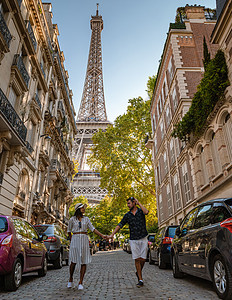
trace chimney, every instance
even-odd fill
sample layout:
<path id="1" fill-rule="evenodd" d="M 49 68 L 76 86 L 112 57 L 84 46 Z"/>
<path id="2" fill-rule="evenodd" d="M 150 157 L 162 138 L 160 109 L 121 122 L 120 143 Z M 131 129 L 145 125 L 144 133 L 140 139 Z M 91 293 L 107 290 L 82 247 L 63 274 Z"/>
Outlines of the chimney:
<path id="1" fill-rule="evenodd" d="M 192 6 L 186 5 L 185 8 L 186 15 L 187 19 L 205 19 L 204 6 L 199 6 L 201 5 L 197 6 L 197 5 Z"/>

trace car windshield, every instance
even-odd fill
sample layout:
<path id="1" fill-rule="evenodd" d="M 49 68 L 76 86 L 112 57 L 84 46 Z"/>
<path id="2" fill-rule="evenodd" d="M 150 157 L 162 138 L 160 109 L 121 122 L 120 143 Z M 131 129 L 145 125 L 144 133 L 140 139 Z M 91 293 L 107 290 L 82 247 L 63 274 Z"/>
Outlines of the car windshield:
<path id="1" fill-rule="evenodd" d="M 7 219 L 4 217 L 0 217 L 0 233 L 6 232 L 8 230 L 8 226 Z"/>
<path id="2" fill-rule="evenodd" d="M 169 227 L 168 232 L 168 236 L 172 238 L 174 238 L 175 234 L 175 233 L 177 226 L 175 227 Z"/>
<path id="3" fill-rule="evenodd" d="M 54 227 L 52 226 L 43 225 L 39 226 L 41 225 L 35 225 L 37 226 L 33 226 L 35 227 L 37 231 L 40 235 L 44 233 L 47 235 L 55 234 L 54 233 Z"/>
<path id="4" fill-rule="evenodd" d="M 232 212 L 232 199 L 227 199 L 229 200 L 225 200 L 225 205 L 226 203 L 227 207 L 228 205 L 231 210 Z"/>

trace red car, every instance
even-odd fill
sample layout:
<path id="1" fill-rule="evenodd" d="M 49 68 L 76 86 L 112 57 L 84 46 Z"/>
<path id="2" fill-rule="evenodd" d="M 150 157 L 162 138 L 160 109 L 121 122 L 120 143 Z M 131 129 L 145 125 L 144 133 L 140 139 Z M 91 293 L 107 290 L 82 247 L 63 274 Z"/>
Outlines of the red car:
<path id="1" fill-rule="evenodd" d="M 22 274 L 25 273 L 37 271 L 39 276 L 45 276 L 47 272 L 47 251 L 43 241 L 47 236 L 39 236 L 37 232 L 32 225 L 20 217 L 0 215 L 0 276 L 4 276 L 5 288 L 10 291 L 14 291 L 20 286 L 22 278 Z"/>

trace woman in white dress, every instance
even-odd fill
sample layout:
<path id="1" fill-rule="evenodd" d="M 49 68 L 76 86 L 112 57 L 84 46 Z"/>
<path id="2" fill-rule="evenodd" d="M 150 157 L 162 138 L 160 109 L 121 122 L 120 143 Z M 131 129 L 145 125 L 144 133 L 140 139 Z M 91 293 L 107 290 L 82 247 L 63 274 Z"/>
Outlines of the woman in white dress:
<path id="1" fill-rule="evenodd" d="M 84 216 L 86 204 L 79 203 L 75 205 L 75 212 L 74 216 L 70 218 L 68 226 L 68 232 L 71 242 L 69 252 L 69 260 L 70 266 L 69 270 L 70 272 L 70 276 L 67 288 L 73 288 L 73 276 L 76 264 L 77 264 L 80 269 L 80 278 L 78 287 L 79 291 L 83 289 L 83 281 L 86 270 L 86 265 L 91 262 L 91 257 L 89 245 L 89 241 L 87 233 L 87 229 L 89 229 L 93 232 L 100 236 L 100 237 L 105 238 L 105 236 L 95 229 L 88 217 Z"/>

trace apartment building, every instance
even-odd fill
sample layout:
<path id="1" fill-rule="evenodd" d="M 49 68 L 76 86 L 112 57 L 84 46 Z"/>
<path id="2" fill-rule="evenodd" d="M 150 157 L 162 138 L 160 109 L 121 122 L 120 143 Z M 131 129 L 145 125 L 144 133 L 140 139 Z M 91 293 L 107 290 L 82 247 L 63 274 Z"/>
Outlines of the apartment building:
<path id="1" fill-rule="evenodd" d="M 196 184 L 196 174 L 192 157 L 192 153 L 186 143 L 172 137 L 174 126 L 177 122 L 181 120 L 190 107 L 192 99 L 196 91 L 204 72 L 203 59 L 203 43 L 204 37 L 211 56 L 213 58 L 219 46 L 210 43 L 210 38 L 216 22 L 216 17 L 215 12 L 204 7 L 195 5 L 191 6 L 187 5 L 183 8 L 179 8 L 177 12 L 176 23 L 171 23 L 169 29 L 162 55 L 151 105 L 151 114 L 153 133 L 152 140 L 149 140 L 148 145 L 152 150 L 154 168 L 155 172 L 157 203 L 159 226 L 174 224 L 178 224 L 189 210 L 197 204 Z"/>
<path id="2" fill-rule="evenodd" d="M 57 25 L 52 23 L 51 3 L 43 3 L 39 0 L 7 0 L 0 2 L 0 125 L 0 214 L 18 215 L 34 223 L 57 222 L 64 227 L 67 223 L 68 209 L 73 197 L 71 191 L 71 181 L 73 173 L 72 151 L 73 143 L 73 138 L 76 133 L 75 116 L 72 100 L 72 93 L 68 84 L 68 73 L 64 66 L 64 55 L 60 48 L 58 38 L 59 33 Z"/>

